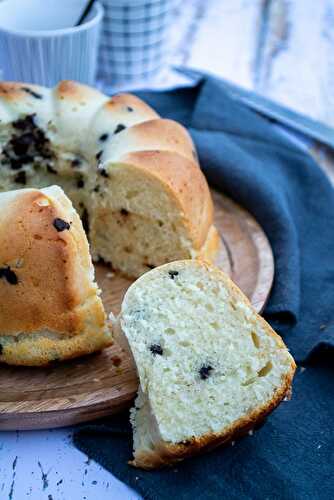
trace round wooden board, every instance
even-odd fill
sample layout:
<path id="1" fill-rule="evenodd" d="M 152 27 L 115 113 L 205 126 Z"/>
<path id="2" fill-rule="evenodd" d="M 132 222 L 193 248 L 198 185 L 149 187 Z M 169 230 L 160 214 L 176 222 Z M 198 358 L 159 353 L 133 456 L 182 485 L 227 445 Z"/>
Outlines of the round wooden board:
<path id="1" fill-rule="evenodd" d="M 64 426 L 87 421 L 114 413 L 130 405 L 137 391 L 137 380 L 134 368 L 129 358 L 118 346 L 114 345 L 100 353 L 45 368 L 25 368 L 0 366 L 0 430 L 37 429 Z M 221 194 L 213 191 L 215 207 L 215 222 L 222 238 L 222 244 L 216 264 L 229 274 L 248 297 L 257 311 L 261 311 L 269 295 L 274 275 L 274 264 L 272 252 L 267 239 L 260 227 L 250 214 Z M 118 314 L 123 296 L 132 281 L 113 274 L 107 266 L 96 265 L 97 280 L 102 290 L 103 300 L 108 313 Z"/>

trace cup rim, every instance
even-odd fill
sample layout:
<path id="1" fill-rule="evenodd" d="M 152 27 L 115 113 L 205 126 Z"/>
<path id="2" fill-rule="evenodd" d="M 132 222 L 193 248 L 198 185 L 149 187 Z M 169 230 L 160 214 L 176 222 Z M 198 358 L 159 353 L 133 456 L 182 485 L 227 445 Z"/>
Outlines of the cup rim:
<path id="1" fill-rule="evenodd" d="M 14 35 L 20 37 L 28 37 L 32 38 L 45 37 L 57 37 L 67 35 L 69 34 L 73 35 L 73 34 L 87 30 L 99 23 L 101 21 L 104 14 L 104 9 L 101 3 L 97 1 L 93 4 L 92 11 L 96 13 L 89 21 L 85 22 L 79 26 L 50 30 L 21 30 L 11 29 L 5 28 L 0 25 L 0 32 Z"/>

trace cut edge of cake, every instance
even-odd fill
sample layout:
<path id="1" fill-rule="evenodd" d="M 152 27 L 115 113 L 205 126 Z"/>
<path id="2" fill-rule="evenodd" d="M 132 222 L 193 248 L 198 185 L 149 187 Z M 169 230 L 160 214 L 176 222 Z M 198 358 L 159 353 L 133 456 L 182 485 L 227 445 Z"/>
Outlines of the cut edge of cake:
<path id="1" fill-rule="evenodd" d="M 248 300 L 233 282 L 220 270 L 206 262 L 186 260 L 166 264 L 147 273 L 136 281 L 129 289 L 123 301 L 121 313 L 115 323 L 116 341 L 121 338 L 122 347 L 130 348 L 139 374 L 140 387 L 135 406 L 131 411 L 131 421 L 134 433 L 134 458 L 131 464 L 146 469 L 151 469 L 173 464 L 185 458 L 214 448 L 245 434 L 259 425 L 267 415 L 273 411 L 283 399 L 290 396 L 292 381 L 296 365 L 279 335 L 255 312 Z M 220 290 L 225 290 L 225 321 L 229 314 L 231 333 L 226 346 L 238 329 L 236 315 L 242 316 L 244 322 L 240 326 L 240 342 L 244 343 L 244 354 L 241 348 L 234 359 L 243 359 L 236 376 L 242 404 L 244 404 L 242 397 L 248 394 L 245 386 L 254 384 L 250 408 L 219 428 L 219 419 L 214 421 L 211 429 L 192 432 L 197 425 L 190 415 L 185 414 L 186 404 L 178 409 L 181 400 L 188 397 L 194 413 L 194 401 L 192 389 L 188 392 L 185 386 L 193 387 L 195 396 L 198 384 L 200 393 L 205 394 L 207 380 L 212 373 L 215 377 L 220 373 L 219 383 L 225 383 L 221 374 L 220 357 L 212 356 L 212 366 L 204 363 L 202 376 L 194 375 L 194 380 L 182 367 L 172 375 L 167 375 L 174 370 L 163 357 L 171 356 L 172 362 L 181 364 L 177 354 L 182 347 L 182 342 L 188 342 L 188 346 L 199 354 L 202 350 L 195 347 L 196 335 L 201 336 L 201 328 L 196 330 L 195 322 L 200 322 L 205 315 L 201 310 L 193 325 L 192 336 L 179 338 L 178 350 L 173 351 L 172 337 L 176 337 L 178 327 L 171 321 L 163 326 L 171 331 L 167 334 L 162 332 L 159 322 L 159 313 L 155 314 L 147 301 L 150 290 L 156 295 L 153 284 L 157 282 L 162 291 L 159 300 L 164 301 L 170 291 L 175 295 L 170 305 L 160 305 L 160 309 L 166 308 L 173 312 L 172 303 L 176 301 L 179 294 L 191 293 L 191 288 L 173 287 L 185 269 L 195 271 L 201 267 L 213 283 L 217 283 Z M 214 410 L 208 393 L 205 402 L 207 406 L 201 415 Z M 190 321 L 186 309 L 190 307 L 189 302 L 181 307 L 186 323 Z M 145 314 L 145 303 L 150 310 L 152 329 Z M 172 381 L 178 378 L 184 377 L 179 386 L 173 387 Z M 208 290 L 198 296 L 207 304 Z M 263 396 L 253 396 L 263 386 Z M 220 404 L 231 403 L 231 396 L 225 402 L 223 397 Z M 233 379 L 230 375 L 231 385 L 225 384 L 225 388 L 233 387 Z M 193 428 L 187 436 L 186 425 Z M 256 373 L 259 380 L 251 381 Z M 160 324 L 165 319 L 160 314 Z M 219 304 L 222 299 L 218 291 Z M 204 352 L 207 347 L 200 345 Z M 252 354 L 247 358 L 248 349 Z M 248 367 L 245 371 L 242 362 Z M 137 316 L 133 322 L 133 313 Z M 182 364 L 188 364 L 186 358 Z M 219 399 L 220 395 L 212 391 Z M 223 339 L 214 335 L 219 341 Z M 229 370 L 227 361 L 225 369 Z M 214 309 L 210 314 L 215 315 Z M 145 339 L 150 334 L 150 339 Z"/>

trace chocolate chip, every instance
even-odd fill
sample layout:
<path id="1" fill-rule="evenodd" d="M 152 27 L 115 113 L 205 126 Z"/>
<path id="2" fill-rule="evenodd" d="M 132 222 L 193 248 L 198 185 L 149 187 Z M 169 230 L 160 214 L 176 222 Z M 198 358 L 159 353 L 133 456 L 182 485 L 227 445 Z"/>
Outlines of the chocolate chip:
<path id="1" fill-rule="evenodd" d="M 25 156 L 18 158 L 9 158 L 9 165 L 12 170 L 18 170 L 22 168 L 24 164 L 26 164 L 32 161 L 33 161 L 32 157 L 25 155 Z"/>
<path id="2" fill-rule="evenodd" d="M 77 186 L 79 189 L 83 188 L 85 184 L 83 179 L 81 178 L 82 179 L 78 179 L 77 182 Z"/>
<path id="3" fill-rule="evenodd" d="M 22 90 L 27 93 L 33 97 L 37 99 L 42 99 L 43 97 L 42 95 L 38 93 L 27 87 L 21 87 L 21 91 Z"/>
<path id="4" fill-rule="evenodd" d="M 178 271 L 170 270 L 172 271 L 168 271 L 168 273 L 171 279 L 174 280 L 175 276 L 178 276 L 179 272 Z"/>
<path id="5" fill-rule="evenodd" d="M 38 153 L 45 159 L 53 159 L 54 157 L 54 153 L 50 150 L 47 149 L 47 148 L 36 143 L 35 145 Z"/>
<path id="6" fill-rule="evenodd" d="M 105 169 L 100 169 L 99 171 L 100 175 L 106 178 L 109 178 L 109 175 Z"/>
<path id="7" fill-rule="evenodd" d="M 18 170 L 22 168 L 23 164 L 24 163 L 20 160 L 22 159 L 16 159 L 12 158 L 14 159 L 10 159 L 10 168 L 13 170 Z"/>
<path id="8" fill-rule="evenodd" d="M 52 166 L 48 164 L 47 167 L 46 166 L 48 172 L 52 174 L 56 174 L 58 173 L 57 170 L 55 170 Z"/>
<path id="9" fill-rule="evenodd" d="M 132 107 L 128 106 L 127 107 L 127 111 L 129 112 L 133 112 L 134 110 Z"/>
<path id="10" fill-rule="evenodd" d="M 104 260 L 104 258 L 99 255 L 97 257 L 99 263 L 100 263 L 104 265 L 109 265 L 110 268 L 112 268 L 112 264 L 110 260 L 108 262 Z"/>
<path id="11" fill-rule="evenodd" d="M 121 215 L 125 216 L 129 215 L 129 214 L 128 210 L 127 210 L 123 208 L 120 210 Z"/>
<path id="12" fill-rule="evenodd" d="M 126 126 L 122 124 L 118 124 L 114 132 L 114 134 L 117 134 L 126 128 Z"/>
<path id="13" fill-rule="evenodd" d="M 206 380 L 210 375 L 211 371 L 213 370 L 212 366 L 208 365 L 203 365 L 200 369 L 199 371 L 200 377 L 202 380 Z"/>
<path id="14" fill-rule="evenodd" d="M 49 140 L 47 139 L 44 131 L 36 126 L 35 125 L 34 133 L 37 141 L 40 142 L 44 142 Z"/>
<path id="15" fill-rule="evenodd" d="M 152 344 L 150 347 L 150 351 L 151 351 L 153 355 L 161 355 L 163 354 L 163 350 L 161 346 L 158 344 Z"/>
<path id="16" fill-rule="evenodd" d="M 30 114 L 32 115 L 27 115 L 23 118 L 17 119 L 16 121 L 12 122 L 12 125 L 15 129 L 22 130 L 34 128 L 36 126 L 35 121 L 35 114 Z"/>
<path id="17" fill-rule="evenodd" d="M 70 224 L 67 222 L 59 218 L 55 218 L 53 222 L 53 225 L 57 231 L 57 232 L 61 232 L 65 230 L 69 230 L 70 228 Z"/>
<path id="18" fill-rule="evenodd" d="M 0 345 L 0 355 L 4 354 L 3 353 L 3 347 L 1 343 Z"/>
<path id="19" fill-rule="evenodd" d="M 38 151 L 45 157 L 49 157 L 53 156 L 52 152 L 45 147 L 48 146 L 50 142 L 43 131 L 40 129 L 36 128 L 34 131 L 35 142 L 35 146 Z"/>
<path id="20" fill-rule="evenodd" d="M 104 142 L 108 139 L 109 135 L 108 133 L 106 133 L 102 134 L 99 138 L 99 141 Z"/>
<path id="21" fill-rule="evenodd" d="M 11 145 L 15 154 L 19 156 L 19 155 L 23 155 L 27 153 L 28 150 L 30 145 L 33 144 L 34 140 L 34 135 L 30 132 L 26 132 L 28 133 L 22 134 L 23 135 L 17 137 L 13 137 L 10 142 Z"/>
<path id="22" fill-rule="evenodd" d="M 83 211 L 81 215 L 81 219 L 82 223 L 84 229 L 87 234 L 89 233 L 89 217 L 88 212 L 83 203 L 80 203 L 80 205 L 83 209 Z"/>
<path id="23" fill-rule="evenodd" d="M 99 161 L 103 153 L 103 150 L 100 150 L 96 155 L 96 159 Z"/>
<path id="24" fill-rule="evenodd" d="M 100 186 L 98 185 L 94 187 L 96 188 L 93 189 L 94 192 L 98 193 L 100 190 Z"/>
<path id="25" fill-rule="evenodd" d="M 5 278 L 9 284 L 13 285 L 17 285 L 18 284 L 18 280 L 17 276 L 14 271 L 11 270 L 9 266 L 5 268 L 0 268 L 0 279 L 3 278 Z"/>
<path id="26" fill-rule="evenodd" d="M 26 183 L 26 173 L 25 171 L 21 171 L 15 176 L 14 181 L 15 183 L 19 183 L 25 185 Z"/>
<path id="27" fill-rule="evenodd" d="M 80 159 L 76 158 L 72 160 L 71 165 L 74 168 L 79 167 L 81 164 L 82 163 Z"/>
<path id="28" fill-rule="evenodd" d="M 8 167 L 14 170 L 19 170 L 24 165 L 30 163 L 34 163 L 36 156 L 40 162 L 46 159 L 50 159 L 54 158 L 54 154 L 50 148 L 51 143 L 44 133 L 44 131 L 38 128 L 35 122 L 35 114 L 31 114 L 12 122 L 14 132 L 12 137 L 3 149 L 2 153 L 5 161 L 2 161 L 3 165 L 7 163 Z"/>

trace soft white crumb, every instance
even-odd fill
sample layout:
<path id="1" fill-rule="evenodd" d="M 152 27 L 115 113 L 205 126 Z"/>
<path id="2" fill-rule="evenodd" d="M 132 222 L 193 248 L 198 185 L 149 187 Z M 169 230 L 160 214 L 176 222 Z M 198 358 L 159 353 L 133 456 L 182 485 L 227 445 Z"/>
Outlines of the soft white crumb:
<path id="1" fill-rule="evenodd" d="M 254 314 L 247 303 L 236 309 L 234 291 L 229 289 L 229 284 L 221 283 L 215 275 L 190 260 L 188 264 L 174 262 L 145 274 L 130 287 L 123 302 L 121 315 L 115 327 L 115 339 L 119 336 L 117 330 L 127 339 L 137 366 L 140 382 L 140 389 L 132 415 L 135 453 L 155 447 L 155 436 L 170 443 L 180 443 L 188 440 L 193 436 L 198 437 L 210 432 L 223 433 L 231 424 L 244 416 L 245 403 L 250 408 L 259 408 L 269 403 L 282 381 L 282 376 L 291 373 L 291 359 L 287 352 L 282 350 L 278 341 L 269 334 L 262 322 L 248 321 L 247 314 L 252 319 Z M 253 430 L 249 430 L 248 435 L 253 437 Z"/>

